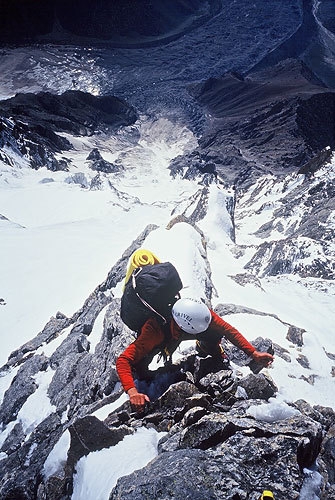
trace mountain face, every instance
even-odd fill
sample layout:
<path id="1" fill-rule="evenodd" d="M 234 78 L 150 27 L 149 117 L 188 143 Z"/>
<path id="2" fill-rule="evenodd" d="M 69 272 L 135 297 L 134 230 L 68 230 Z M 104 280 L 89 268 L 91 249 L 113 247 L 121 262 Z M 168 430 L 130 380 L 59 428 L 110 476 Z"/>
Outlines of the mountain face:
<path id="1" fill-rule="evenodd" d="M 204 3 L 198 0 L 172 0 L 167 8 L 166 3 L 143 0 L 136 2 L 132 0 L 121 1 L 109 0 L 103 2 L 89 0 L 81 2 L 80 9 L 75 1 L 49 0 L 38 5 L 39 12 L 36 17 L 36 2 L 16 0 L 10 3 L 4 3 L 0 6 L 1 20 L 1 33 L 0 40 L 8 42 L 27 41 L 31 42 L 42 41 L 73 43 L 77 44 L 104 41 L 113 45 L 127 47 L 141 44 L 146 45 L 170 40 L 199 24 L 204 23 L 219 10 L 220 2 L 216 0 Z"/>
<path id="2" fill-rule="evenodd" d="M 334 92 L 317 81 L 303 63 L 290 59 L 280 63 L 270 69 L 251 72 L 245 77 L 231 73 L 219 79 L 211 79 L 202 85 L 194 86 L 191 90 L 202 105 L 210 111 L 213 121 L 212 130 L 206 131 L 199 142 L 200 146 L 196 154 L 202 156 L 205 169 L 205 158 L 214 163 L 218 172 L 230 182 L 238 184 L 245 181 L 256 170 L 255 178 L 259 176 L 260 171 L 279 174 L 295 172 L 326 147 L 334 148 Z"/>
<path id="3" fill-rule="evenodd" d="M 201 284 L 203 294 L 219 315 L 263 320 L 285 332 L 281 343 L 274 342 L 276 362 L 292 384 L 304 383 L 309 388 L 335 379 L 335 352 L 318 340 L 327 374 L 312 364 L 311 332 L 277 314 L 243 305 L 246 291 L 263 292 L 269 280 L 291 278 L 310 292 L 318 289 L 330 296 L 334 294 L 335 221 L 334 212 L 335 86 L 330 84 L 334 69 L 314 54 L 330 54 L 332 46 L 324 41 L 334 30 L 331 2 L 324 1 L 317 7 L 308 0 L 272 7 L 285 10 L 281 23 L 286 37 L 274 48 L 257 48 L 267 56 L 234 54 L 236 70 L 210 72 L 219 62 L 218 54 L 204 49 L 201 78 L 190 78 L 190 69 L 173 66 L 170 49 L 177 58 L 180 38 L 203 24 L 208 31 L 198 46 L 207 46 L 211 25 L 237 11 L 236 24 L 243 27 L 246 18 L 258 20 L 253 5 L 215 2 L 186 1 L 160 2 L 82 2 L 79 12 L 77 2 L 40 2 L 39 16 L 35 16 L 35 2 L 17 0 L 0 6 L 1 39 L 6 43 L 51 42 L 78 45 L 107 43 L 115 47 L 133 47 L 143 52 L 112 53 L 118 62 L 108 76 L 120 73 L 119 92 L 95 96 L 88 87 L 52 91 L 21 92 L 0 102 L 0 163 L 2 170 L 18 176 L 22 169 L 47 169 L 51 173 L 42 182 L 53 183 L 53 173 L 65 172 L 65 184 L 77 185 L 86 192 L 110 191 L 125 212 L 141 205 L 140 199 L 121 190 L 122 178 L 129 168 L 129 151 L 135 150 L 136 161 L 145 141 L 136 127 L 144 110 L 150 116 L 171 116 L 179 106 L 182 119 L 191 116 L 188 126 L 197 132 L 197 141 L 169 161 L 170 189 L 182 180 L 184 187 L 194 181 L 198 187 L 191 197 L 185 196 L 170 212 L 166 232 L 180 231 L 196 243 L 202 267 Z M 0 409 L 1 432 L 0 449 L 0 497 L 5 500 L 63 500 L 72 498 L 76 480 L 76 467 L 83 456 L 115 446 L 142 428 L 164 434 L 158 445 L 158 456 L 143 468 L 121 478 L 109 493 L 112 500 L 187 498 L 228 500 L 258 499 L 264 489 L 272 489 L 276 499 L 335 499 L 334 453 L 335 407 L 310 404 L 301 398 L 287 404 L 275 401 L 280 390 L 269 369 L 255 375 L 246 368 L 248 360 L 228 342 L 224 348 L 235 368 L 197 355 L 193 347 L 185 349 L 172 366 L 158 369 L 168 380 L 168 388 L 155 396 L 142 415 L 134 414 L 121 390 L 114 361 L 135 336 L 120 320 L 120 290 L 131 254 L 160 229 L 152 220 L 142 232 L 134 223 L 132 245 L 125 247 L 107 275 L 72 316 L 57 312 L 33 338 L 12 352 L 0 372 L 0 379 L 5 389 Z M 239 301 L 225 302 L 217 289 L 213 274 L 215 254 L 222 255 L 206 228 L 213 216 L 213 195 L 216 214 L 223 228 L 221 236 L 230 251 L 220 261 L 220 272 L 240 288 Z M 70 158 L 80 140 L 94 140 L 85 160 L 85 170 L 76 166 Z M 48 474 L 45 464 L 64 437 L 69 440 L 66 452 Z M 166 71 L 162 52 L 145 52 L 144 47 L 165 44 L 177 82 Z M 140 58 L 159 58 L 151 68 L 152 80 L 145 80 Z M 106 146 L 109 138 L 121 137 L 125 148 L 118 156 Z M 251 343 L 265 351 L 272 339 L 271 327 L 268 334 L 255 337 Z M 31 404 L 48 409 L 33 421 L 26 417 Z M 265 38 L 279 40 L 278 25 L 273 25 Z M 0 225 L 21 227 L 0 212 Z M 224 37 L 233 44 L 230 24 L 225 25 Z M 78 88 L 84 70 L 76 67 L 75 76 Z M 122 74 L 120 57 L 131 70 Z M 192 57 L 202 61 L 190 42 Z M 232 254 L 240 266 L 229 267 Z M 272 3 L 256 2 L 264 10 Z M 263 28 L 256 23 L 253 38 Z M 75 47 L 73 59 L 83 59 Z M 155 198 L 149 210 L 163 202 Z M 159 90 L 157 96 L 152 89 L 153 81 Z M 0 307 L 6 307 L 5 299 L 0 297 Z M 47 45 L 47 55 L 55 49 Z"/>

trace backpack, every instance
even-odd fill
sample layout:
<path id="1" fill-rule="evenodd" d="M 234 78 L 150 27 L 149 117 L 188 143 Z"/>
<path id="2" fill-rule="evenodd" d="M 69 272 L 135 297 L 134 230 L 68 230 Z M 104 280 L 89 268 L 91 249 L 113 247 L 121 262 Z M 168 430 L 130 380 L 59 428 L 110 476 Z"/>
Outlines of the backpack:
<path id="1" fill-rule="evenodd" d="M 130 278 L 126 284 L 121 299 L 121 307 L 120 314 L 123 321 L 131 330 L 138 332 L 147 320 L 152 317 L 156 317 L 165 325 L 171 314 L 171 310 L 173 305 L 179 297 L 179 292 L 183 286 L 176 268 L 169 262 L 163 263 L 149 264 L 134 270 Z"/>

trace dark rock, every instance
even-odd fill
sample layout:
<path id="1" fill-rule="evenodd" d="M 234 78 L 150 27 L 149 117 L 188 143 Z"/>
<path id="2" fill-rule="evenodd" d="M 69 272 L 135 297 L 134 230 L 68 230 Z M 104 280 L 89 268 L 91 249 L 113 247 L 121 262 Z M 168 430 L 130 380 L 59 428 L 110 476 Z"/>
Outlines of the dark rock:
<path id="1" fill-rule="evenodd" d="M 249 399 L 262 399 L 267 400 L 275 395 L 278 389 L 273 381 L 270 377 L 261 373 L 256 375 L 251 374 L 245 377 L 238 381 L 238 385 L 245 389 L 246 392 Z"/>
<path id="2" fill-rule="evenodd" d="M 333 425 L 328 431 L 323 440 L 321 452 L 320 457 L 323 462 L 323 467 L 326 469 L 328 482 L 332 485 L 335 485 L 335 425 Z"/>
<path id="3" fill-rule="evenodd" d="M 231 374 L 231 371 L 228 362 L 220 358 L 214 358 L 210 356 L 203 358 L 197 355 L 194 359 L 194 363 L 193 372 L 194 382 L 200 386 L 206 387 L 210 386 L 211 380 L 212 375 L 219 372 L 226 371 L 226 377 L 229 378 Z M 205 378 L 209 375 L 209 379 Z"/>
<path id="4" fill-rule="evenodd" d="M 80 91 L 70 90 L 60 95 L 52 94 L 47 92 L 19 94 L 12 98 L 0 102 L 0 114 L 4 117 L 11 117 L 29 123 L 29 128 L 35 127 L 42 137 L 44 132 L 47 137 L 49 132 L 67 132 L 77 135 L 88 135 L 98 130 L 99 126 L 108 126 L 116 129 L 121 126 L 129 125 L 137 121 L 137 114 L 133 107 L 129 105 L 124 101 L 114 96 L 96 96 Z M 57 135 L 59 141 L 66 140 Z M 51 134 L 50 138 L 55 137 Z"/>
<path id="5" fill-rule="evenodd" d="M 60 417 L 54 413 L 45 418 L 36 428 L 25 441 L 21 441 L 21 447 L 9 455 L 7 459 L 2 459 L 2 474 L 0 478 L 0 486 L 1 498 L 9 500 L 15 499 L 24 499 L 31 500 L 36 498 L 36 491 L 41 480 L 43 467 L 45 461 L 49 453 L 60 437 L 62 432 L 62 427 Z"/>
<path id="6" fill-rule="evenodd" d="M 137 114 L 134 108 L 121 99 L 111 96 L 101 96 L 97 97 L 88 93 L 70 90 L 61 95 L 57 95 L 46 92 L 19 94 L 10 99 L 0 102 L 0 147 L 7 146 L 7 153 L 6 162 L 11 165 L 10 150 L 28 160 L 32 168 L 47 167 L 50 171 L 68 170 L 67 159 L 57 160 L 55 154 L 72 148 L 72 144 L 58 133 L 64 132 L 76 135 L 90 135 L 100 129 L 115 131 L 119 128 L 134 123 L 137 119 Z"/>
<path id="7" fill-rule="evenodd" d="M 304 270 L 310 273 L 314 268 L 318 269 L 322 265 L 332 270 L 329 260 L 330 250 L 328 242 L 334 240 L 334 232 L 331 226 L 327 223 L 330 213 L 334 210 L 335 198 L 335 188 L 332 176 L 327 173 L 331 168 L 330 164 L 323 167 L 325 173 L 318 176 L 307 178 L 300 182 L 292 189 L 287 189 L 284 183 L 283 195 L 279 207 L 275 209 L 271 218 L 254 233 L 260 238 L 267 239 L 272 249 L 276 249 L 276 243 L 271 241 L 272 231 L 278 231 L 278 221 L 286 220 L 286 229 L 281 228 L 283 238 L 280 244 L 281 256 L 273 251 L 273 259 L 265 264 L 272 267 L 276 264 L 275 258 L 296 260 L 290 265 L 293 272 L 300 272 Z M 296 219 L 297 207 L 300 207 L 301 217 Z M 256 189 L 251 195 L 250 201 L 258 194 Z M 306 256 L 312 263 L 308 267 L 305 263 Z M 266 208 L 266 204 L 259 209 L 259 214 Z M 287 184 L 295 178 L 287 177 Z M 238 219 L 235 214 L 235 219 L 238 224 Z M 314 254 L 318 254 L 317 259 Z"/>
<path id="8" fill-rule="evenodd" d="M 206 410 L 210 407 L 212 402 L 212 398 L 206 393 L 196 393 L 191 396 L 186 398 L 184 403 L 182 407 L 177 408 L 172 417 L 173 422 L 180 422 L 188 412 L 194 408 L 202 408 Z M 171 417 L 170 413 L 169 414 Z"/>
<path id="9" fill-rule="evenodd" d="M 58 311 L 55 316 L 56 319 L 58 320 L 67 319 L 67 316 L 61 312 L 59 311 Z"/>
<path id="10" fill-rule="evenodd" d="M 22 366 L 13 380 L 11 385 L 4 395 L 3 401 L 0 410 L 0 421 L 5 425 L 14 420 L 15 420 L 18 413 L 24 403 L 32 393 L 34 393 L 37 388 L 37 384 L 33 377 L 40 371 L 46 370 L 48 365 L 48 361 L 46 357 L 42 355 L 28 359 Z"/>
<path id="11" fill-rule="evenodd" d="M 69 184 L 77 184 L 81 187 L 87 189 L 89 186 L 88 180 L 83 172 L 77 172 L 73 174 L 65 179 L 65 182 Z"/>
<path id="12" fill-rule="evenodd" d="M 309 361 L 307 357 L 305 355 L 299 354 L 296 359 L 297 359 L 298 363 L 305 368 L 309 369 L 310 367 Z"/>
<path id="13" fill-rule="evenodd" d="M 72 424 L 69 427 L 71 438 L 70 448 L 68 454 L 68 463 L 75 465 L 76 462 L 83 456 L 93 451 L 95 451 L 115 445 L 127 435 L 132 433 L 131 427 L 121 426 L 117 428 L 110 428 L 94 416 L 88 416 L 77 420 Z"/>
<path id="14" fill-rule="evenodd" d="M 114 173 L 119 172 L 123 170 L 122 164 L 113 163 L 113 164 L 103 159 L 102 155 L 97 148 L 94 148 L 87 157 L 87 161 L 89 161 L 91 169 L 99 172 L 110 173 Z"/>
<path id="15" fill-rule="evenodd" d="M 189 410 L 190 409 L 197 407 L 207 408 L 210 404 L 211 400 L 206 394 L 196 394 L 186 399 L 186 406 Z"/>
<path id="16" fill-rule="evenodd" d="M 222 370 L 215 373 L 211 373 L 200 379 L 198 384 L 201 389 L 206 392 L 211 396 L 215 396 L 217 397 L 222 394 L 227 392 L 231 389 L 234 384 L 234 381 L 232 377 L 232 370 Z"/>
<path id="17" fill-rule="evenodd" d="M 86 160 L 93 161 L 97 161 L 102 159 L 102 157 L 100 151 L 96 148 L 94 148 L 89 154 L 86 159 Z"/>
<path id="18" fill-rule="evenodd" d="M 158 400 L 159 407 L 164 407 L 165 411 L 171 411 L 175 412 L 179 408 L 185 407 L 186 400 L 190 397 L 194 395 L 198 392 L 197 388 L 193 385 L 187 382 L 182 382 L 171 385 L 169 388 Z"/>
<path id="19" fill-rule="evenodd" d="M 304 346 L 303 345 L 303 335 L 306 331 L 303 329 L 290 325 L 286 336 L 287 340 L 300 347 Z"/>
<path id="20" fill-rule="evenodd" d="M 201 407 L 194 407 L 189 410 L 188 410 L 184 416 L 183 423 L 183 425 L 187 427 L 199 421 L 207 412 L 205 408 Z"/>
<path id="21" fill-rule="evenodd" d="M 81 336 L 81 337 L 77 339 L 77 344 L 78 352 L 81 353 L 85 352 L 89 352 L 90 348 L 90 344 L 86 336 Z"/>
<path id="22" fill-rule="evenodd" d="M 279 436 L 275 438 L 259 438 L 255 440 L 238 432 L 214 450 L 186 449 L 162 453 L 142 470 L 133 473 L 125 478 L 120 478 L 110 496 L 110 500 L 137 500 L 141 498 L 153 498 L 161 500 L 167 500 L 171 498 L 180 498 L 200 500 L 206 499 L 215 500 L 235 500 L 245 498 L 258 498 L 265 488 L 274 492 L 275 497 L 280 498 L 290 492 L 290 500 L 298 499 L 302 480 L 296 460 L 296 453 L 297 443 L 295 438 Z M 241 456 L 244 461 L 241 467 Z"/>
<path id="23" fill-rule="evenodd" d="M 194 151 L 185 158 L 184 156 L 178 156 L 171 161 L 169 165 L 169 169 L 172 177 L 174 178 L 178 175 L 187 180 L 193 180 L 203 173 L 202 182 L 203 185 L 208 185 L 216 180 L 216 164 L 213 157 L 212 159 L 208 154 L 203 155 L 198 151 Z"/>
<path id="24" fill-rule="evenodd" d="M 104 424 L 108 427 L 116 427 L 129 421 L 130 417 L 129 413 L 127 411 L 123 410 L 124 411 L 119 411 L 115 414 L 111 414 L 104 420 Z"/>
<path id="25" fill-rule="evenodd" d="M 236 403 L 230 412 L 225 414 L 210 414 L 203 417 L 196 423 L 187 428 L 182 432 L 180 442 L 180 448 L 196 448 L 205 449 L 212 448 L 225 441 L 231 436 L 243 430 L 246 434 L 261 437 L 267 437 L 274 435 L 287 434 L 289 427 L 291 436 L 296 436 L 297 440 L 297 461 L 302 469 L 305 467 L 310 467 L 319 453 L 322 440 L 322 429 L 321 425 L 299 414 L 286 419 L 274 422 L 259 421 L 249 417 L 246 412 L 251 405 L 251 401 Z"/>
<path id="26" fill-rule="evenodd" d="M 42 500 L 46 499 L 51 500 L 59 500 L 62 493 L 66 491 L 67 484 L 66 479 L 64 475 L 59 476 L 53 475 L 46 479 L 45 484 L 41 483 L 38 487 L 37 494 L 37 500 Z M 65 498 L 67 497 L 62 497 Z"/>
<path id="27" fill-rule="evenodd" d="M 119 167 L 121 166 L 111 163 L 103 159 L 101 159 L 93 162 L 90 167 L 91 169 L 92 170 L 105 173 L 114 173 L 119 172 L 124 169 Z"/>
<path id="28" fill-rule="evenodd" d="M 38 182 L 41 184 L 47 184 L 55 182 L 54 179 L 50 178 L 45 178 L 40 181 Z"/>
<path id="29" fill-rule="evenodd" d="M 147 415 L 143 418 L 143 422 L 146 424 L 153 424 L 157 425 L 162 421 L 164 417 L 162 413 L 158 412 Z"/>
<path id="30" fill-rule="evenodd" d="M 213 448 L 230 437 L 237 431 L 237 427 L 224 415 L 215 415 L 211 414 L 204 416 L 197 422 L 186 429 L 182 434 L 179 448 L 196 448 L 203 449 Z"/>
<path id="31" fill-rule="evenodd" d="M 318 159 L 303 166 L 300 172 L 310 174 L 316 171 L 319 166 L 330 160 L 331 155 L 329 150 L 334 150 L 334 143 L 335 139 L 334 130 L 335 102 L 335 92 L 327 92 L 314 94 L 308 99 L 301 101 L 297 109 L 296 122 L 297 120 L 298 130 L 312 151 L 320 151 Z M 326 150 L 322 151 L 325 147 Z"/>
<path id="32" fill-rule="evenodd" d="M 330 162 L 332 155 L 332 151 L 330 147 L 328 147 L 323 150 L 321 150 L 319 154 L 314 157 L 308 162 L 304 165 L 302 166 L 298 172 L 300 174 L 304 174 L 308 176 L 312 175 L 329 162 Z M 306 125 L 302 124 L 303 128 Z"/>
<path id="33" fill-rule="evenodd" d="M 20 448 L 21 444 L 24 440 L 26 435 L 24 431 L 23 432 L 23 427 L 21 422 L 18 422 L 13 428 L 11 432 L 1 447 L 1 451 L 6 453 L 9 455 L 14 452 L 18 450 Z"/>
<path id="34" fill-rule="evenodd" d="M 307 416 L 313 420 L 320 423 L 324 427 L 326 431 L 334 425 L 335 419 L 335 413 L 332 408 L 328 408 L 317 406 L 311 407 L 305 400 L 299 400 L 294 402 L 293 406 L 297 408 L 301 413 Z"/>
<path id="35" fill-rule="evenodd" d="M 90 190 L 101 190 L 103 185 L 103 182 L 99 173 L 93 177 L 90 184 Z"/>
<path id="36" fill-rule="evenodd" d="M 258 277 L 248 273 L 241 273 L 234 275 L 230 275 L 231 279 L 232 279 L 237 283 L 242 286 L 247 286 L 245 285 L 251 284 L 257 287 L 258 288 L 262 288 L 261 282 Z"/>
<path id="37" fill-rule="evenodd" d="M 52 317 L 43 329 L 35 338 L 21 346 L 20 348 L 16 350 L 11 353 L 7 362 L 0 370 L 6 370 L 10 367 L 15 366 L 23 362 L 25 357 L 26 357 L 27 353 L 32 353 L 35 351 L 45 343 L 47 344 L 62 334 L 63 330 L 72 323 L 72 319 L 67 317 L 63 315 L 57 318 Z"/>

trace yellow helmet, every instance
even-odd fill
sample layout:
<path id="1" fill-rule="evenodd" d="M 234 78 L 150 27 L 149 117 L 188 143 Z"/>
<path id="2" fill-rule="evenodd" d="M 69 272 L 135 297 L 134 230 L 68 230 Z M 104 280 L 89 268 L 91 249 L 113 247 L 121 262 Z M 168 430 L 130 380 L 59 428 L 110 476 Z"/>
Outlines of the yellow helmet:
<path id="1" fill-rule="evenodd" d="M 268 490 L 264 490 L 259 500 L 274 500 L 274 496 L 272 492 Z"/>

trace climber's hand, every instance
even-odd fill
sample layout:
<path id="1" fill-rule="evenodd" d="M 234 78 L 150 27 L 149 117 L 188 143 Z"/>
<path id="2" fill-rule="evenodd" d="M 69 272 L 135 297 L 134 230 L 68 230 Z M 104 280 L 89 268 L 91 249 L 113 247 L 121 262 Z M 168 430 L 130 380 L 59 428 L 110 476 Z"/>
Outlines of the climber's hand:
<path id="1" fill-rule="evenodd" d="M 271 354 L 267 352 L 261 352 L 256 350 L 256 351 L 253 352 L 252 357 L 254 361 L 258 363 L 264 367 L 268 367 L 273 362 L 274 358 L 275 357 Z"/>
<path id="2" fill-rule="evenodd" d="M 144 411 L 146 403 L 150 401 L 149 397 L 145 394 L 139 393 L 136 388 L 132 388 L 127 391 L 129 397 L 130 403 L 132 407 L 137 413 L 141 413 Z"/>

